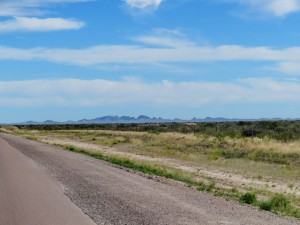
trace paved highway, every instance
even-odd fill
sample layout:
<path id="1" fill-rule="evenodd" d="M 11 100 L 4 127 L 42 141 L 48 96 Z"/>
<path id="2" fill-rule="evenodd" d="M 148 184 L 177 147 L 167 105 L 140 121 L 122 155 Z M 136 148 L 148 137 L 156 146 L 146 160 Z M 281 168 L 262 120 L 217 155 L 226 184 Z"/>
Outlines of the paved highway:
<path id="1" fill-rule="evenodd" d="M 95 225 L 95 223 L 76 206 L 69 198 L 64 195 L 64 190 L 61 185 L 35 165 L 35 163 L 15 148 L 11 147 L 7 142 L 0 138 L 0 224 L 3 225 L 83 225 Z"/>

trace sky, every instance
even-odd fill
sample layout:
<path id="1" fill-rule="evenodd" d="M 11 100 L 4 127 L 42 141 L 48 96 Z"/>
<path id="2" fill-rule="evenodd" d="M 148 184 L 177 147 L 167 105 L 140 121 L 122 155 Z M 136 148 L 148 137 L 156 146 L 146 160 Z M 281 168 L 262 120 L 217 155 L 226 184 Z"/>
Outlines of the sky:
<path id="1" fill-rule="evenodd" d="M 0 123 L 8 123 L 32 120 L 41 121 L 49 119 L 59 121 L 89 119 L 106 115 L 125 115 L 132 116 L 145 115 L 156 117 L 189 119 L 194 117 L 201 118 L 208 117 L 247 118 L 251 119 L 264 118 L 300 118 L 300 0 L 0 0 Z"/>

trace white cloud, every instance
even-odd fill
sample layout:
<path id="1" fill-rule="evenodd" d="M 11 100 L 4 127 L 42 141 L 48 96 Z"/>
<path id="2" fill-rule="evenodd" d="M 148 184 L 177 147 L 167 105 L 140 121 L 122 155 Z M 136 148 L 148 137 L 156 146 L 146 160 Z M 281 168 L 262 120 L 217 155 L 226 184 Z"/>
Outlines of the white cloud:
<path id="1" fill-rule="evenodd" d="M 293 62 L 297 63 L 300 62 L 300 48 L 297 47 L 278 50 L 265 47 L 249 47 L 230 45 L 219 46 L 215 47 L 199 46 L 182 46 L 170 48 L 171 47 L 147 47 L 135 45 L 102 45 L 81 49 L 55 49 L 41 48 L 23 49 L 0 46 L 0 60 L 40 60 L 52 62 L 73 64 L 80 65 L 96 65 L 112 63 L 123 64 L 132 64 L 174 62 L 194 62 L 217 61 L 234 61 L 249 60 L 256 61 Z"/>
<path id="2" fill-rule="evenodd" d="M 137 66 L 141 65 L 146 66 L 161 65 L 165 63 L 193 63 L 217 61 L 259 61 L 272 62 L 276 64 L 273 68 L 267 67 L 263 69 L 275 70 L 289 74 L 293 74 L 298 73 L 300 60 L 300 47 L 294 47 L 282 49 L 275 49 L 263 46 L 257 47 L 251 47 L 232 45 L 223 45 L 214 47 L 197 45 L 186 38 L 184 34 L 177 30 L 157 29 L 149 35 L 138 36 L 130 39 L 140 43 L 139 45 L 102 45 L 79 49 L 53 48 L 34 48 L 28 49 L 12 48 L 4 46 L 0 46 L 0 60 L 41 61 L 79 65 L 82 66 L 89 66 L 93 65 L 106 67 L 108 64 L 110 69 L 122 66 Z M 29 20 L 30 27 L 23 25 L 23 29 L 39 29 L 40 27 L 46 29 L 52 28 L 43 25 L 44 20 L 36 19 L 32 19 L 37 21 L 38 26 L 33 26 Z M 53 22 L 49 22 L 50 25 L 55 25 L 52 29 L 63 29 L 63 26 L 56 26 Z M 0 24 L 0 31 L 8 29 Z M 73 29 L 78 28 L 80 24 L 76 27 L 76 21 L 70 21 L 75 22 Z M 13 30 L 21 28 L 17 25 Z"/>
<path id="3" fill-rule="evenodd" d="M 0 2 L 0 16 L 21 16 L 40 15 L 46 13 L 45 8 L 55 5 L 60 4 L 69 3 L 84 2 L 93 1 L 91 0 L 3 0 L 1 1 Z"/>
<path id="4" fill-rule="evenodd" d="M 299 62 L 280 62 L 276 68 L 275 66 L 275 70 L 277 70 L 277 71 L 293 75 L 300 75 L 300 66 Z"/>
<path id="5" fill-rule="evenodd" d="M 283 16 L 300 10 L 300 1 L 298 0 L 283 0 L 285 1 L 279 0 L 273 0 L 266 6 L 266 10 L 270 11 L 272 13 L 277 16 Z"/>
<path id="6" fill-rule="evenodd" d="M 144 9 L 150 7 L 158 8 L 162 2 L 164 0 L 124 0 L 126 4 L 130 7 L 135 8 Z"/>
<path id="7" fill-rule="evenodd" d="M 194 46 L 195 44 L 189 40 L 185 38 L 184 34 L 177 30 L 161 29 L 155 29 L 153 33 L 154 34 L 140 36 L 132 38 L 132 40 L 145 44 L 150 45 L 165 47 L 177 48 L 180 47 Z"/>
<path id="8" fill-rule="evenodd" d="M 0 33 L 6 33 L 20 31 L 48 31 L 69 30 L 76 30 L 81 28 L 85 25 L 84 24 L 83 22 L 72 19 L 54 18 L 49 18 L 43 19 L 35 18 L 19 17 L 14 18 L 14 19 L 2 22 L 0 22 Z"/>
<path id="9" fill-rule="evenodd" d="M 167 105 L 185 107 L 198 107 L 206 104 L 215 103 L 254 103 L 273 102 L 277 103 L 286 102 L 300 102 L 300 83 L 288 81 L 281 82 L 266 78 L 262 79 L 247 79 L 238 81 L 233 83 L 225 82 L 172 82 L 167 80 L 155 83 L 146 83 L 137 79 L 116 81 L 106 80 L 83 80 L 75 79 L 53 80 L 6 81 L 0 82 L 0 106 L 34 106 L 38 105 L 69 106 L 95 106 L 137 104 Z"/>
<path id="10" fill-rule="evenodd" d="M 258 11 L 271 14 L 274 16 L 284 16 L 295 12 L 300 11 L 300 0 L 222 0 L 220 1 L 234 2 L 250 7 L 251 10 Z"/>
<path id="11" fill-rule="evenodd" d="M 140 37 L 135 37 L 133 40 L 140 42 L 144 44 L 159 46 L 168 47 L 173 47 L 188 46 L 192 46 L 195 44 L 187 40 L 180 39 L 167 37 L 151 36 L 138 36 Z"/>

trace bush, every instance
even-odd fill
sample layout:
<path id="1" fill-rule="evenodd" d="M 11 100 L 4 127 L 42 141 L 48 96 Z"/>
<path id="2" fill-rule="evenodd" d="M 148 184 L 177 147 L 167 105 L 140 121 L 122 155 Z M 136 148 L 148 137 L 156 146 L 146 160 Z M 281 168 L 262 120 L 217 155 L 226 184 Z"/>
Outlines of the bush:
<path id="1" fill-rule="evenodd" d="M 281 194 L 276 194 L 276 195 L 272 197 L 270 201 L 274 208 L 277 209 L 285 209 L 289 206 L 290 202 L 289 202 L 288 198 Z"/>
<path id="2" fill-rule="evenodd" d="M 272 210 L 272 206 L 270 201 L 264 201 L 260 203 L 259 206 L 259 207 L 261 210 L 270 211 Z"/>
<path id="3" fill-rule="evenodd" d="M 289 202 L 288 198 L 281 194 L 276 194 L 268 201 L 264 201 L 259 204 L 260 209 L 268 211 L 284 211 L 290 206 L 290 202 Z"/>
<path id="4" fill-rule="evenodd" d="M 240 201 L 247 204 L 252 204 L 256 202 L 257 200 L 256 194 L 254 193 L 248 192 L 244 194 L 240 197 Z"/>
<path id="5" fill-rule="evenodd" d="M 254 129 L 247 129 L 242 131 L 242 135 L 245 137 L 256 137 L 259 133 L 260 132 Z"/>

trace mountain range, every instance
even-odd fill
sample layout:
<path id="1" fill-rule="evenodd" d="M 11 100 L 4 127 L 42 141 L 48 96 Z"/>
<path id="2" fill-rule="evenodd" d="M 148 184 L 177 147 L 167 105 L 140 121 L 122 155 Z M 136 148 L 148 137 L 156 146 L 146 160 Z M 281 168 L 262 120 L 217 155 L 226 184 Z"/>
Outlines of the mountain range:
<path id="1" fill-rule="evenodd" d="M 207 117 L 202 119 L 200 118 L 194 118 L 187 120 L 177 118 L 173 119 L 166 119 L 159 117 L 150 117 L 143 115 L 137 116 L 139 117 L 121 116 L 112 116 L 108 115 L 110 116 L 105 116 L 92 119 L 83 119 L 76 121 L 71 121 L 71 120 L 63 122 L 59 122 L 51 120 L 47 120 L 42 122 L 32 121 L 17 123 L 15 123 L 19 125 L 50 124 L 95 124 L 100 123 L 98 124 L 113 123 L 162 123 L 179 122 L 177 123 L 184 122 L 223 122 L 246 121 L 266 121 L 270 120 L 274 121 L 279 120 L 300 120 L 300 119 L 293 119 L 287 118 L 289 119 L 277 118 L 271 118 L 249 119 L 243 119 L 235 118 L 231 119 L 220 117 L 213 118 L 211 117 Z"/>

